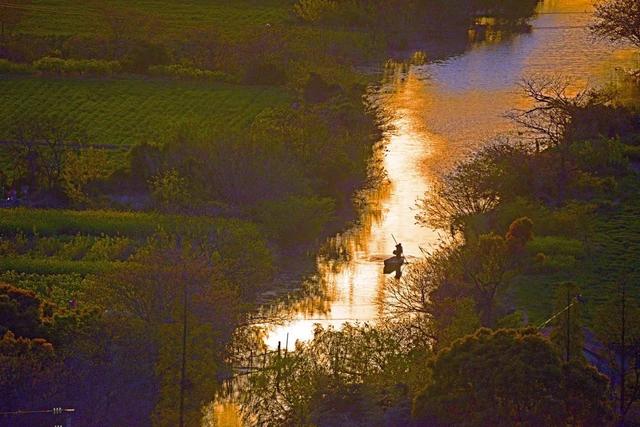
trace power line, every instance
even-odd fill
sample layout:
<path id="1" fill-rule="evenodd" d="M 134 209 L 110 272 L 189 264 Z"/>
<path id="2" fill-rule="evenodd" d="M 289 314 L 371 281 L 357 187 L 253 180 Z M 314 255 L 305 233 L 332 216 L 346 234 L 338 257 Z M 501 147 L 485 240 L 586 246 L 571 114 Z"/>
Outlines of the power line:
<path id="1" fill-rule="evenodd" d="M 30 12 L 32 12 L 59 13 L 57 14 L 76 16 L 86 16 L 85 14 L 78 12 L 70 12 L 62 11 L 58 9 L 33 7 L 21 5 L 16 5 L 4 3 L 0 3 L 0 7 L 8 9 L 12 9 Z"/>
<path id="2" fill-rule="evenodd" d="M 573 29 L 582 29 L 589 28 L 589 26 L 587 25 L 581 25 L 577 26 L 538 26 L 540 27 L 533 26 L 532 29 L 535 30 L 552 30 Z"/>
<path id="3" fill-rule="evenodd" d="M 76 409 L 72 408 L 67 408 L 57 407 L 52 409 L 42 410 L 23 410 L 4 412 L 0 412 L 0 416 L 9 416 L 22 415 L 37 414 L 50 413 L 56 415 L 64 413 L 74 413 Z"/>

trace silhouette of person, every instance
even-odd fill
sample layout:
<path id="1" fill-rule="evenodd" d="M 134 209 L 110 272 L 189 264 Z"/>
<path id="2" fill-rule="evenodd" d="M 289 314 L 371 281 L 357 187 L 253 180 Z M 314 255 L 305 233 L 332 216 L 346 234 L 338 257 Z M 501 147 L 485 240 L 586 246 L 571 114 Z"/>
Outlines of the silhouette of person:
<path id="1" fill-rule="evenodd" d="M 396 249 L 393 252 L 394 255 L 399 258 L 403 256 L 403 249 L 401 243 L 399 243 L 396 245 Z"/>

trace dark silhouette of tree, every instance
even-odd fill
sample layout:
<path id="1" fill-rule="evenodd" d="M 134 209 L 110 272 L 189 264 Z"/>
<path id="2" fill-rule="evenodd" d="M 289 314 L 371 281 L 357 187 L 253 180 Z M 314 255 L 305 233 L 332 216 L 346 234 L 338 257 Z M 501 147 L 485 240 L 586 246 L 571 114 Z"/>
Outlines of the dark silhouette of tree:
<path id="1" fill-rule="evenodd" d="M 579 363 L 564 364 L 551 343 L 532 329 L 520 330 L 496 330 L 481 329 L 473 335 L 454 342 L 452 346 L 439 352 L 431 364 L 432 377 L 427 386 L 415 397 L 413 411 L 416 425 L 435 426 L 455 425 L 476 426 L 507 426 L 512 425 L 535 426 L 544 425 L 555 426 L 566 425 L 570 419 L 575 425 L 605 425 L 611 416 L 607 398 L 607 380 L 591 367 Z"/>
<path id="2" fill-rule="evenodd" d="M 13 164 L 17 174 L 24 177 L 26 181 L 32 188 L 61 189 L 64 169 L 70 151 L 78 151 L 83 147 L 86 140 L 86 134 L 74 123 L 62 118 L 51 116 L 34 114 L 15 119 L 9 130 L 11 137 L 10 151 L 14 159 Z"/>
<path id="3" fill-rule="evenodd" d="M 483 326 L 494 327 L 496 319 L 496 299 L 498 291 L 507 284 L 512 271 L 506 243 L 503 237 L 493 234 L 486 234 L 468 242 L 460 253 L 459 260 L 462 266 L 464 279 L 473 286 L 473 293 L 479 309 Z"/>
<path id="4" fill-rule="evenodd" d="M 9 331 L 4 333 L 0 341 L 0 396 L 0 411 L 13 411 L 21 409 L 29 409 L 41 407 L 53 390 L 60 367 L 56 360 L 53 345 L 42 338 L 33 338 L 17 337 Z M 13 425 L 25 425 L 23 424 L 9 424 Z M 17 423 L 23 421 L 18 419 Z"/>
<path id="5" fill-rule="evenodd" d="M 4 335 L 8 331 L 12 331 L 16 336 L 31 338 L 43 337 L 45 332 L 42 323 L 42 303 L 34 292 L 14 287 L 14 286 L 0 283 L 0 335 Z"/>
<path id="6" fill-rule="evenodd" d="M 570 81 L 555 77 L 536 77 L 523 80 L 520 85 L 525 96 L 533 102 L 532 107 L 521 109 L 514 109 L 506 115 L 521 127 L 522 134 L 535 144 L 536 151 L 551 149 L 557 152 L 559 160 L 559 187 L 563 190 L 567 179 L 567 164 L 570 154 L 569 149 L 572 142 L 571 127 L 572 119 L 578 111 L 588 106 L 601 105 L 607 101 L 607 97 L 601 94 L 597 94 L 590 89 L 576 90 L 572 86 Z"/>
<path id="7" fill-rule="evenodd" d="M 606 0 L 597 4 L 595 8 L 594 17 L 594 22 L 591 26 L 591 31 L 597 36 L 608 39 L 615 42 L 624 41 L 628 41 L 640 49 L 640 1 L 636 0 Z"/>

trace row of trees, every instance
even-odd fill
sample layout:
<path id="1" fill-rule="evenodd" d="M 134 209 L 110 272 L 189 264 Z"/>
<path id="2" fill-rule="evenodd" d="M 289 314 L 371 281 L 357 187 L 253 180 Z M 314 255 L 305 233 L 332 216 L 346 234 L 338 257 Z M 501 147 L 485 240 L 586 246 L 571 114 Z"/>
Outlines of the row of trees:
<path id="1" fill-rule="evenodd" d="M 26 199 L 39 200 L 43 204 L 57 205 L 66 201 L 81 205 L 90 202 L 90 185 L 97 181 L 106 179 L 113 170 L 109 166 L 109 147 L 98 147 L 88 144 L 85 131 L 70 120 L 52 116 L 35 114 L 15 118 L 12 122 L 9 139 L 3 142 L 3 149 L 7 151 L 11 160 L 10 168 L 0 176 L 0 189 L 4 194 L 8 189 L 21 192 L 17 195 Z"/>
<path id="2" fill-rule="evenodd" d="M 429 26 L 431 31 L 452 30 L 447 27 L 470 26 L 477 17 L 493 17 L 504 23 L 515 23 L 524 21 L 532 16 L 537 5 L 537 0 L 517 1 L 487 0 L 461 0 L 453 2 L 449 1 L 433 0 L 410 1 L 406 0 L 380 1 L 300 0 L 294 6 L 294 12 L 302 21 L 365 28 L 372 31 L 397 32 Z"/>
<path id="3" fill-rule="evenodd" d="M 0 387 L 3 397 L 0 403 L 0 412 L 65 405 L 76 409 L 73 421 L 79 425 L 139 425 L 176 426 L 184 419 L 184 425 L 198 425 L 202 418 L 202 408 L 210 402 L 218 386 L 218 377 L 224 374 L 225 345 L 262 286 L 269 282 L 273 271 L 271 255 L 256 229 L 245 224 L 229 222 L 225 228 L 211 234 L 202 229 L 196 235 L 184 234 L 177 236 L 158 234 L 131 260 L 110 272 L 86 278 L 81 297 L 67 307 L 55 306 L 32 292 L 0 284 Z M 24 415 L 10 418 L 11 425 L 28 426 L 38 422 L 35 418 Z"/>

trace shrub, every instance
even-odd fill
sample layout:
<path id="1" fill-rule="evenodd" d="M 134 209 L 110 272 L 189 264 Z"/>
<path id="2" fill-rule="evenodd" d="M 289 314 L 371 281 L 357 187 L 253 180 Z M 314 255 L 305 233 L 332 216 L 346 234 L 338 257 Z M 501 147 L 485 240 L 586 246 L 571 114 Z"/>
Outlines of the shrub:
<path id="1" fill-rule="evenodd" d="M 188 183 L 187 179 L 181 176 L 176 169 L 171 169 L 152 178 L 150 181 L 151 192 L 154 199 L 161 208 L 166 210 L 177 209 L 188 206 L 192 198 L 188 187 Z"/>
<path id="2" fill-rule="evenodd" d="M 294 14 L 303 21 L 313 23 L 321 22 L 330 18 L 337 11 L 338 5 L 335 1 L 329 0 L 299 0 L 294 6 Z"/>
<path id="3" fill-rule="evenodd" d="M 63 245 L 63 246 L 57 255 L 60 258 L 66 260 L 73 260 L 75 261 L 83 259 L 87 253 L 91 248 L 95 242 L 95 238 L 91 236 L 86 236 L 78 234 L 71 240 Z"/>
<path id="4" fill-rule="evenodd" d="M 168 77 L 178 79 L 184 79 L 205 80 L 215 82 L 222 82 L 237 83 L 239 79 L 236 77 L 221 71 L 214 71 L 201 69 L 179 64 L 175 64 L 171 65 L 157 65 L 149 67 L 149 72 L 151 75 Z"/>
<path id="5" fill-rule="evenodd" d="M 581 241 L 557 236 L 546 236 L 544 237 L 536 237 L 527 244 L 528 251 L 532 254 L 536 254 L 541 253 L 547 255 L 562 255 L 571 256 L 575 258 L 579 258 L 585 256 L 585 250 L 584 245 Z"/>
<path id="6" fill-rule="evenodd" d="M 40 237 L 36 239 L 35 246 L 33 251 L 33 255 L 40 257 L 48 257 L 56 255 L 64 246 L 64 242 L 60 238 L 56 237 Z"/>
<path id="7" fill-rule="evenodd" d="M 5 59 L 0 59 L 0 74 L 7 73 L 17 74 L 21 74 L 30 73 L 32 70 L 30 66 L 26 64 L 21 64 L 10 61 Z"/>
<path id="8" fill-rule="evenodd" d="M 95 242 L 84 257 L 84 260 L 89 261 L 125 261 L 131 256 L 135 249 L 134 242 L 128 238 L 120 236 L 103 236 L 95 240 Z"/>
<path id="9" fill-rule="evenodd" d="M 573 143 L 571 147 L 578 166 L 583 170 L 603 175 L 613 175 L 617 176 L 623 174 L 629 170 L 629 163 L 625 153 L 625 145 L 618 140 L 614 139 L 598 139 L 600 140 L 582 141 Z"/>
<path id="10" fill-rule="evenodd" d="M 84 59 L 80 60 L 72 59 L 65 59 L 50 57 L 45 57 L 38 60 L 33 63 L 33 69 L 38 72 L 66 75 L 95 75 L 108 76 L 116 73 L 122 70 L 121 64 L 117 61 L 111 61 L 91 59 Z"/>
<path id="11" fill-rule="evenodd" d="M 18 257 L 0 258 L 0 270 L 5 271 L 14 271 L 18 273 L 53 274 L 69 274 L 73 273 L 85 275 L 109 271 L 115 268 L 118 263 L 102 261 L 76 261 L 53 258 L 34 258 L 23 256 Z"/>
<path id="12" fill-rule="evenodd" d="M 22 232 L 18 232 L 10 236 L 11 235 L 0 236 L 0 256 L 7 256 L 24 254 L 28 252 L 32 249 L 33 245 L 34 238 L 28 236 Z"/>
<path id="13" fill-rule="evenodd" d="M 0 281 L 8 283 L 20 288 L 30 290 L 52 302 L 61 306 L 65 306 L 70 299 L 78 299 L 84 290 L 86 283 L 82 275 L 77 273 L 44 275 L 32 273 L 24 273 L 13 271 L 0 272 Z"/>

